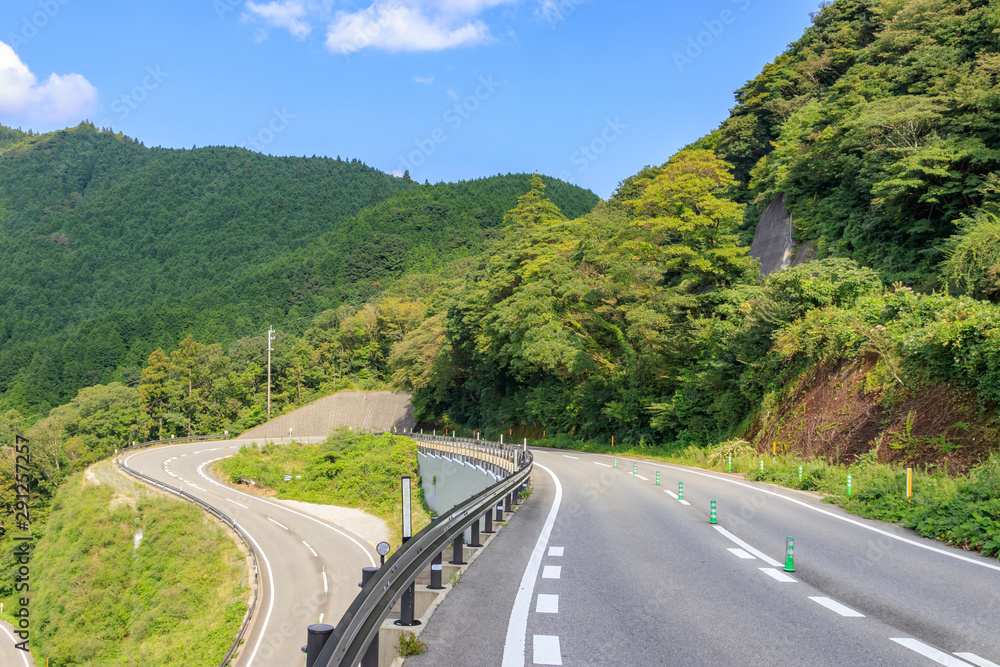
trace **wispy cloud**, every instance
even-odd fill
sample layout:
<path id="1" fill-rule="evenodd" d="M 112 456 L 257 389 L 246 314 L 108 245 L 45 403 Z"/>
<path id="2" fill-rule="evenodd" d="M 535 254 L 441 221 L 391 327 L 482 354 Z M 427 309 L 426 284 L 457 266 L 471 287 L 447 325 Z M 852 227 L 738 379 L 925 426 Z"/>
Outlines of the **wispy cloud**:
<path id="1" fill-rule="evenodd" d="M 96 108 L 97 89 L 80 74 L 59 75 L 52 73 L 44 83 L 39 84 L 38 79 L 22 61 L 8 44 L 0 41 L 0 112 L 23 116 L 35 122 L 69 122 L 82 120 Z"/>
<path id="2" fill-rule="evenodd" d="M 336 53 L 349 54 L 365 48 L 373 48 L 390 52 L 409 52 L 436 51 L 479 44 L 490 41 L 489 29 L 483 21 L 450 11 L 443 13 L 418 3 L 376 4 L 356 12 L 339 12 L 328 28 L 326 45 L 329 50 Z"/>
<path id="3" fill-rule="evenodd" d="M 425 85 L 432 85 L 436 77 L 432 76 L 427 77 L 415 76 L 414 79 L 415 82 Z"/>
<path id="4" fill-rule="evenodd" d="M 240 17 L 243 22 L 261 23 L 270 28 L 285 29 L 296 38 L 304 39 L 312 32 L 312 26 L 308 20 L 309 13 L 308 9 L 302 0 L 288 0 L 267 2 L 259 4 L 249 0 L 246 4 L 247 11 Z M 255 34 L 255 39 L 262 42 L 267 36 L 266 30 L 259 29 Z"/>

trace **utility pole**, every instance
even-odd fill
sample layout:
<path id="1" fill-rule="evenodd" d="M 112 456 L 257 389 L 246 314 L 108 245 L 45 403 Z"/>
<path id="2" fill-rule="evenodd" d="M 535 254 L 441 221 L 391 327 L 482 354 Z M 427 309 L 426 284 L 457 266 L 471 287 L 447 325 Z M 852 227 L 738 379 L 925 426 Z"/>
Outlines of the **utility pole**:
<path id="1" fill-rule="evenodd" d="M 271 413 L 271 363 L 272 343 L 274 330 L 273 327 L 269 327 L 268 336 L 268 344 L 267 351 L 268 355 L 267 378 L 267 413 L 268 419 L 270 419 Z"/>

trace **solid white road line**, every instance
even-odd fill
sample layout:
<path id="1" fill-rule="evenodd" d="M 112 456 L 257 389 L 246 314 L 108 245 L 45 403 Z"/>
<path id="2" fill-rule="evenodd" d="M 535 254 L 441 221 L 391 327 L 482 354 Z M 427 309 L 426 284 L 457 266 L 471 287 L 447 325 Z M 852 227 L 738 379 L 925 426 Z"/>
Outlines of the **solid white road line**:
<path id="1" fill-rule="evenodd" d="M 257 552 L 263 559 L 268 574 L 269 588 L 269 602 L 267 611 L 257 640 L 246 664 L 253 665 L 254 659 L 262 641 L 274 606 L 274 580 L 268 559 L 260 546 L 251 533 L 244 531 L 247 536 L 253 543 Z"/>
<path id="2" fill-rule="evenodd" d="M 968 663 L 912 638 L 889 638 L 893 641 L 940 664 L 950 667 L 968 667 Z"/>
<path id="3" fill-rule="evenodd" d="M 543 569 L 541 577 L 544 579 L 559 579 L 561 576 L 561 566 L 556 566 L 546 565 Z"/>
<path id="4" fill-rule="evenodd" d="M 972 653 L 964 652 L 956 652 L 955 655 L 968 661 L 980 667 L 1000 667 L 1000 665 Z"/>
<path id="5" fill-rule="evenodd" d="M 772 578 L 782 583 L 797 583 L 797 580 L 774 568 L 758 568 L 763 572 Z"/>
<path id="6" fill-rule="evenodd" d="M 534 588 L 545 550 L 561 503 L 563 492 L 558 478 L 551 470 L 536 462 L 534 465 L 549 474 L 555 484 L 555 492 L 553 502 L 526 567 L 512 608 L 506 636 L 502 666 L 507 667 L 523 667 L 525 658 L 527 622 Z"/>
<path id="7" fill-rule="evenodd" d="M 548 549 L 548 556 L 553 557 L 562 557 L 564 554 L 564 547 L 559 547 L 553 546 Z"/>
<path id="8" fill-rule="evenodd" d="M 538 635 L 533 635 L 533 662 L 537 665 L 562 665 L 560 645 L 558 636 Z"/>
<path id="9" fill-rule="evenodd" d="M 537 598 L 536 609 L 535 608 L 536 613 L 549 613 L 553 614 L 558 613 L 558 602 L 559 596 L 551 594 L 539 594 Z"/>
<path id="10" fill-rule="evenodd" d="M 307 543 L 303 540 L 302 542 L 312 553 L 315 557 L 318 557 L 318 555 L 312 547 Z"/>
<path id="11" fill-rule="evenodd" d="M 781 563 L 767 556 L 767 555 L 751 546 L 725 529 L 715 524 L 714 528 L 724 536 L 748 552 L 765 562 L 774 567 L 783 567 Z"/>
<path id="12" fill-rule="evenodd" d="M 818 596 L 809 596 L 810 599 L 824 607 L 844 617 L 864 618 L 866 616 L 828 597 Z"/>
<path id="13" fill-rule="evenodd" d="M 728 548 L 728 551 L 732 553 L 738 557 L 742 559 L 755 559 L 755 556 L 740 548 Z"/>
<path id="14" fill-rule="evenodd" d="M 12 645 L 17 643 L 17 640 L 6 627 L 0 626 L 0 627 L 4 632 L 11 640 Z M 25 667 L 30 667 L 27 656 L 29 652 L 21 651 L 18 649 L 24 662 Z"/>

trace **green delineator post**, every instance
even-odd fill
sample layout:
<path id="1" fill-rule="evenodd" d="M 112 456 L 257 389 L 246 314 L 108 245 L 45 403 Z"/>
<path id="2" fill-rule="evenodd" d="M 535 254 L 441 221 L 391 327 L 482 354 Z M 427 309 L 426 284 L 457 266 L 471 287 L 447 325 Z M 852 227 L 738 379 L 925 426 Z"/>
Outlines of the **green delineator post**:
<path id="1" fill-rule="evenodd" d="M 660 484 L 660 472 L 658 471 L 656 471 L 655 481 L 655 485 L 659 486 Z"/>
<path id="2" fill-rule="evenodd" d="M 732 456 L 731 453 L 728 457 L 728 472 L 732 473 Z"/>
<path id="3" fill-rule="evenodd" d="M 613 462 L 613 468 L 617 468 L 617 459 L 618 458 L 614 457 Z"/>
<path id="4" fill-rule="evenodd" d="M 711 503 L 710 518 L 710 524 L 717 524 L 717 514 L 716 501 L 712 499 Z"/>
<path id="5" fill-rule="evenodd" d="M 793 559 L 794 542 L 793 537 L 789 536 L 786 539 L 786 559 L 784 569 L 787 572 L 794 572 L 794 557 Z"/>
<path id="6" fill-rule="evenodd" d="M 678 497 L 679 501 L 684 499 L 683 494 L 683 482 L 679 482 L 679 488 Z"/>
<path id="7" fill-rule="evenodd" d="M 849 496 L 851 495 L 852 485 L 852 475 L 848 473 L 847 478 L 847 495 Z"/>
<path id="8" fill-rule="evenodd" d="M 763 472 L 764 470 L 764 463 L 762 458 L 760 461 L 760 472 Z"/>
<path id="9" fill-rule="evenodd" d="M 636 475 L 637 473 L 637 463 L 634 462 L 633 465 L 633 475 Z"/>
<path id="10" fill-rule="evenodd" d="M 803 479 L 803 466 L 800 465 L 799 468 L 799 481 L 801 482 Z"/>

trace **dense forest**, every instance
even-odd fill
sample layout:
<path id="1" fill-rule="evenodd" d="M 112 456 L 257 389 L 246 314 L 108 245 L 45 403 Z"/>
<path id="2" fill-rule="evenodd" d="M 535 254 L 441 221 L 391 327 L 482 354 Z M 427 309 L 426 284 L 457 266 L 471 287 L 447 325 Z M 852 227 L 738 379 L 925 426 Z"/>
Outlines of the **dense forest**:
<path id="1" fill-rule="evenodd" d="M 996 186 L 1000 10 L 980 0 L 839 0 L 821 8 L 803 37 L 736 93 L 736 106 L 718 128 L 662 163 L 624 179 L 609 202 L 565 183 L 535 175 L 501 176 L 455 184 L 421 185 L 380 174 L 356 161 L 266 157 L 234 149 L 160 151 L 86 125 L 54 135 L 0 132 L 0 215 L 5 226 L 0 329 L 0 430 L 28 432 L 39 460 L 39 489 L 50 490 L 69 472 L 135 439 L 245 429 L 266 419 L 266 325 L 275 324 L 273 410 L 284 411 L 341 388 L 390 387 L 412 390 L 419 417 L 439 423 L 649 445 L 710 445 L 734 437 L 848 460 L 874 448 L 881 460 L 948 462 L 956 472 L 975 464 L 998 433 L 1000 350 L 1000 229 Z M 760 213 L 779 195 L 792 213 L 797 241 L 813 241 L 814 261 L 765 277 L 747 249 Z M 830 417 L 865 427 L 803 430 L 818 392 L 836 396 L 851 386 L 854 413 Z M 839 437 L 835 455 L 816 446 Z"/>

